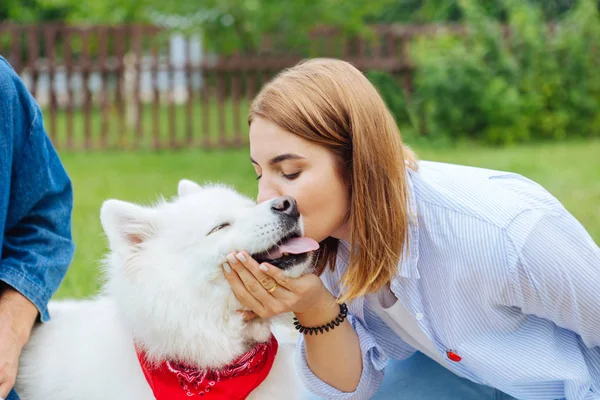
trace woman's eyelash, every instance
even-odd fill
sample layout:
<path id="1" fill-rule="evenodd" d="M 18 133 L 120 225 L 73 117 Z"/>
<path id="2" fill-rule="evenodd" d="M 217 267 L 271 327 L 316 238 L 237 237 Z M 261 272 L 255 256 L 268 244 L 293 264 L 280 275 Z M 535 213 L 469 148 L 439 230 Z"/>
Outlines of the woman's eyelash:
<path id="1" fill-rule="evenodd" d="M 300 172 L 296 172 L 298 173 L 288 174 L 281 173 L 283 174 L 281 175 L 287 179 L 288 179 L 292 180 L 297 178 L 300 174 Z"/>
<path id="2" fill-rule="evenodd" d="M 230 223 L 222 223 L 222 224 L 215 226 L 206 236 L 210 235 L 226 227 L 230 226 Z"/>
<path id="3" fill-rule="evenodd" d="M 282 173 L 281 175 L 285 178 L 291 180 L 296 179 L 300 174 L 300 172 L 296 172 L 298 173 L 290 174 L 286 174 Z M 256 180 L 260 180 L 262 177 L 262 175 L 260 175 L 256 177 Z"/>

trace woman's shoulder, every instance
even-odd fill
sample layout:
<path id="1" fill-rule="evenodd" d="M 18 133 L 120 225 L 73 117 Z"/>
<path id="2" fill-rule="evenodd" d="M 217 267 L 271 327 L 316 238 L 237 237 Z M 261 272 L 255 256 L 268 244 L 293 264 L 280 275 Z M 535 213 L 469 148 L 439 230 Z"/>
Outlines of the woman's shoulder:
<path id="1" fill-rule="evenodd" d="M 563 208 L 558 200 L 538 183 L 520 174 L 513 172 L 435 162 L 421 162 L 418 172 L 410 174 L 414 198 L 418 213 L 421 217 L 425 216 L 434 217 L 451 221 L 471 220 L 490 225 L 503 229 L 516 217 L 526 211 L 534 209 L 546 209 Z"/>

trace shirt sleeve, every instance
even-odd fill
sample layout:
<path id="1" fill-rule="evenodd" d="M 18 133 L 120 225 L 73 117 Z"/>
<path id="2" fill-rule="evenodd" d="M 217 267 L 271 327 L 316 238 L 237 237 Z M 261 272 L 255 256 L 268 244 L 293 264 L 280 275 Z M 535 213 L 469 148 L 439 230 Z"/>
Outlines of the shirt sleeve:
<path id="1" fill-rule="evenodd" d="M 383 371 L 388 362 L 388 358 L 384 353 L 368 330 L 362 324 L 359 319 L 349 314 L 348 319 L 358 335 L 362 354 L 362 372 L 359 383 L 354 392 L 343 392 L 331 386 L 320 379 L 311 371 L 306 359 L 305 344 L 303 335 L 300 336 L 296 354 L 296 361 L 301 378 L 308 389 L 314 394 L 323 398 L 335 400 L 355 400 L 370 399 L 376 392 L 383 378 L 384 373 Z"/>
<path id="2" fill-rule="evenodd" d="M 7 124 L 9 131 L 3 133 L 6 140 L 5 146 L 14 147 L 8 154 L 12 154 L 13 159 L 6 176 L 10 177 L 7 185 L 1 185 L 8 193 L 2 193 L 8 201 L 3 203 L 6 207 L 4 231 L 1 239 L 0 279 L 17 290 L 32 302 L 40 313 L 41 322 L 49 321 L 47 303 L 58 288 L 71 262 L 74 251 L 74 246 L 71 235 L 71 215 L 73 203 L 73 196 L 71 182 L 44 129 L 41 111 L 36 103 L 14 71 L 7 69 L 5 64 L 0 73 L 9 75 L 2 77 L 5 83 L 6 107 L 10 112 L 6 119 L 12 118 L 13 124 Z"/>
<path id="3" fill-rule="evenodd" d="M 516 261 L 514 275 L 516 302 L 525 314 L 531 314 L 551 321 L 562 328 L 570 330 L 580 335 L 585 345 L 590 348 L 600 346 L 600 249 L 581 224 L 569 213 L 564 209 L 551 210 L 532 210 L 526 211 L 517 217 L 508 228 L 507 232 Z"/>

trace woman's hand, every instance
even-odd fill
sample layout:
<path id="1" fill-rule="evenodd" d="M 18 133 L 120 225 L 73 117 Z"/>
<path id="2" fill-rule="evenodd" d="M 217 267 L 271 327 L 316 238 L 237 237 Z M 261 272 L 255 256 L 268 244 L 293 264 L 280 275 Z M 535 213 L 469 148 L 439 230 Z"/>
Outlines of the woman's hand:
<path id="1" fill-rule="evenodd" d="M 324 308 L 328 309 L 335 304 L 335 298 L 325 287 L 319 277 L 313 274 L 307 274 L 298 278 L 290 278 L 285 276 L 282 270 L 268 263 L 259 264 L 245 252 L 227 255 L 228 262 L 223 265 L 225 276 L 240 303 L 262 318 L 266 318 L 288 312 L 299 314 Z"/>
<path id="2" fill-rule="evenodd" d="M 287 312 L 294 312 L 300 324 L 307 327 L 318 327 L 335 319 L 340 310 L 333 295 L 326 288 L 319 277 L 313 274 L 307 274 L 297 278 L 287 278 L 278 267 L 264 263 L 260 265 L 245 252 L 234 255 L 228 255 L 229 262 L 224 264 L 225 276 L 239 301 L 259 316 L 264 318 Z M 316 376 L 341 391 L 354 392 L 358 386 L 362 372 L 362 355 L 358 335 L 349 322 L 345 320 L 334 329 L 322 335 L 305 335 L 306 359 L 309 367 Z"/>

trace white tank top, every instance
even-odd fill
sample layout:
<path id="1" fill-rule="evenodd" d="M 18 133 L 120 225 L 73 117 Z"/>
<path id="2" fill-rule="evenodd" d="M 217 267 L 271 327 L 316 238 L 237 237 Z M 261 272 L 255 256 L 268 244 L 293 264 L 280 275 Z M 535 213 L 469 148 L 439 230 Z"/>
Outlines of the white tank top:
<path id="1" fill-rule="evenodd" d="M 394 331 L 399 337 L 412 347 L 421 352 L 441 365 L 447 368 L 445 360 L 439 352 L 434 344 L 424 332 L 420 328 L 416 319 L 400 301 L 396 297 L 386 285 L 376 293 L 367 295 L 366 299 L 372 309 L 388 327 Z"/>

